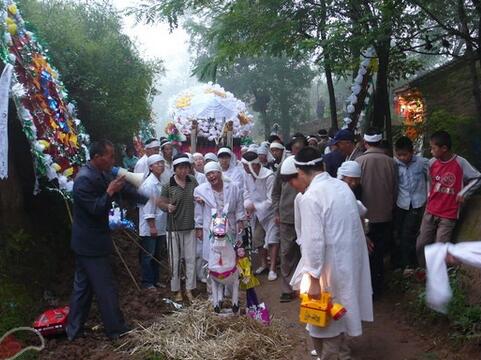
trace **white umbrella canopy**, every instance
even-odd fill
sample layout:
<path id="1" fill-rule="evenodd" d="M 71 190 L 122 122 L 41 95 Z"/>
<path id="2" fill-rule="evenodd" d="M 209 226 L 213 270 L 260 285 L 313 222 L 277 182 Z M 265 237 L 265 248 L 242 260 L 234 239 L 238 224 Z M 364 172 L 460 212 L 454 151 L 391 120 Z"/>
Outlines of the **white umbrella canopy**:
<path id="1" fill-rule="evenodd" d="M 185 90 L 171 99 L 170 112 L 176 126 L 182 134 L 189 135 L 191 131 L 193 119 L 198 122 L 198 135 L 209 138 L 209 140 L 213 140 L 221 135 L 224 125 L 228 121 L 232 121 L 234 129 L 234 137 L 240 137 L 249 135 L 252 125 L 252 116 L 246 115 L 246 105 L 240 100 L 235 98 L 233 94 L 224 90 L 220 85 L 216 84 L 208 83 Z"/>

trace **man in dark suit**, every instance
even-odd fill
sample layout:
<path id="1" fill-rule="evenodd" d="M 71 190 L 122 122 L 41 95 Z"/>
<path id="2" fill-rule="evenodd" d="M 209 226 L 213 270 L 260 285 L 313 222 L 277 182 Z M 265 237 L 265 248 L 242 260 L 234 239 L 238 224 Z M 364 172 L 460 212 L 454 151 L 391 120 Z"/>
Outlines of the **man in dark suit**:
<path id="1" fill-rule="evenodd" d="M 73 206 L 74 216 L 72 230 L 71 247 L 75 254 L 76 266 L 74 278 L 73 291 L 70 302 L 70 311 L 66 331 L 69 340 L 73 340 L 83 331 L 83 327 L 89 313 L 93 295 L 96 296 L 98 306 L 107 336 L 111 339 L 115 339 L 130 329 L 125 322 L 119 306 L 117 290 L 113 275 L 109 257 L 113 247 L 109 226 L 109 211 L 114 200 L 118 202 L 120 196 L 144 204 L 148 199 L 141 195 L 121 177 L 114 179 L 110 172 L 115 161 L 113 144 L 106 140 L 92 143 L 90 150 L 90 162 L 85 166 L 81 168 L 74 181 L 73 194 Z"/>

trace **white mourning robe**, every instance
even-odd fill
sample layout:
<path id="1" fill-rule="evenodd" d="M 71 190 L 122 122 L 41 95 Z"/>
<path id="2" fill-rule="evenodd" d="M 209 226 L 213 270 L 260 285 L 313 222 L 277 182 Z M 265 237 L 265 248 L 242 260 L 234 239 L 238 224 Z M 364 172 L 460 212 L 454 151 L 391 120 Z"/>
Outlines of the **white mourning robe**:
<path id="1" fill-rule="evenodd" d="M 202 253 L 204 260 L 209 261 L 210 247 L 211 240 L 209 237 L 212 218 L 212 209 L 217 209 L 217 206 L 211 184 L 208 181 L 194 188 L 194 197 L 201 197 L 205 204 L 200 204 L 196 202 L 195 207 L 195 228 L 203 228 L 203 251 Z M 238 187 L 229 179 L 224 178 L 223 182 L 224 202 L 224 208 L 227 212 L 228 222 L 228 231 L 235 242 L 237 233 L 236 227 L 237 225 L 237 221 L 245 219 L 245 214 L 243 206 L 243 197 Z"/>
<path id="2" fill-rule="evenodd" d="M 161 176 L 160 181 L 152 172 L 145 180 L 140 187 L 139 192 L 150 197 L 149 198 L 148 202 L 142 206 L 139 207 L 139 236 L 150 236 L 150 228 L 146 219 L 155 219 L 155 223 L 158 235 L 165 235 L 166 231 L 167 213 L 160 209 L 155 203 L 155 199 L 161 195 L 162 186 L 166 184 L 167 180 Z"/>
<path id="3" fill-rule="evenodd" d="M 226 171 L 223 171 L 223 175 L 231 180 L 237 185 L 241 192 L 242 192 L 244 185 L 244 170 L 237 166 L 235 162 L 233 164 L 232 160 L 229 167 Z"/>
<path id="4" fill-rule="evenodd" d="M 331 320 L 328 326 L 324 328 L 308 325 L 307 329 L 312 337 L 321 338 L 330 338 L 344 333 L 350 336 L 358 336 L 362 334 L 362 326 L 361 321 L 373 321 L 372 292 L 368 254 L 364 233 L 358 210 L 358 206 L 354 195 L 348 185 L 340 180 L 330 177 L 326 171 L 315 177 L 299 201 L 300 234 L 302 259 L 300 263 L 302 273 L 308 273 L 313 277 L 320 279 L 321 289 L 331 291 L 335 301 L 343 305 L 348 312 L 338 321 Z"/>
<path id="5" fill-rule="evenodd" d="M 275 179 L 275 175 L 271 170 L 264 167 L 261 167 L 258 178 L 254 178 L 251 174 L 245 174 L 244 179 L 244 207 L 248 207 L 252 203 L 256 209 L 254 214 L 265 231 L 266 235 L 265 243 L 266 245 L 279 243 L 279 226 L 275 222 L 275 210 L 272 204 L 272 200 L 271 195 Z"/>
<path id="6" fill-rule="evenodd" d="M 137 162 L 134 168 L 134 173 L 143 173 L 144 175 L 144 181 L 148 176 L 150 171 L 149 169 L 148 162 L 148 158 L 146 154 L 144 154 Z"/>

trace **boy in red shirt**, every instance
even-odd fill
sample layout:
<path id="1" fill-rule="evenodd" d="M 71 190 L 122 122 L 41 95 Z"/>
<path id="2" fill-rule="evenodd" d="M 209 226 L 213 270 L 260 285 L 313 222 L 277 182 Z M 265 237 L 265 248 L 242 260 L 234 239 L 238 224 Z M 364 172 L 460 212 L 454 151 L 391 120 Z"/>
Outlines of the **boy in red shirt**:
<path id="1" fill-rule="evenodd" d="M 445 243 L 451 240 L 452 233 L 459 215 L 460 207 L 467 197 L 473 193 L 477 188 L 481 186 L 481 175 L 476 169 L 471 166 L 467 160 L 451 152 L 451 139 L 449 134 L 444 131 L 438 131 L 433 133 L 430 139 L 431 154 L 435 157 L 430 160 L 428 173 L 429 183 L 429 188 L 426 209 L 423 217 L 419 236 L 416 244 L 416 248 L 419 264 L 425 266 L 424 250 L 424 246 L 436 242 L 441 242 Z"/>

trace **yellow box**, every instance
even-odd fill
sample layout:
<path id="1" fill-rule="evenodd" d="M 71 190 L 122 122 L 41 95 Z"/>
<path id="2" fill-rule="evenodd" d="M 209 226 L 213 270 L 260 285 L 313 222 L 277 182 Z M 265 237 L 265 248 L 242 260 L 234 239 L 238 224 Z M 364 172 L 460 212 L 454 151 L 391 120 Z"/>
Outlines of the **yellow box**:
<path id="1" fill-rule="evenodd" d="M 309 298 L 307 294 L 301 294 L 301 298 L 300 311 L 299 318 L 300 322 L 305 323 L 311 324 L 320 327 L 326 327 L 329 322 L 331 302 L 331 296 L 329 292 L 321 292 L 321 299 L 313 299 Z"/>

